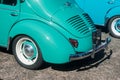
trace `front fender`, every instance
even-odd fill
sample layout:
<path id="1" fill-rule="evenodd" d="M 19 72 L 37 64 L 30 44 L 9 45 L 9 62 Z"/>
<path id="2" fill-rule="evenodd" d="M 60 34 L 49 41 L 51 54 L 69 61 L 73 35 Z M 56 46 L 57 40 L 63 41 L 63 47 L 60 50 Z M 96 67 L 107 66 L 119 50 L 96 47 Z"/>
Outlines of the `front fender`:
<path id="1" fill-rule="evenodd" d="M 119 6 L 111 8 L 106 14 L 105 18 L 108 20 L 114 16 L 119 15 L 120 15 L 120 4 Z"/>
<path id="2" fill-rule="evenodd" d="M 46 62 L 55 63 L 64 63 L 69 62 L 69 58 L 70 54 L 74 54 L 75 53 L 74 49 L 71 45 L 66 37 L 58 31 L 53 28 L 53 27 L 48 24 L 38 21 L 30 20 L 25 20 L 23 21 L 22 21 L 18 23 L 11 29 L 10 34 L 9 36 L 13 38 L 18 35 L 25 34 L 23 35 L 27 35 L 31 37 L 35 40 L 39 47 L 42 54 L 43 58 Z"/>

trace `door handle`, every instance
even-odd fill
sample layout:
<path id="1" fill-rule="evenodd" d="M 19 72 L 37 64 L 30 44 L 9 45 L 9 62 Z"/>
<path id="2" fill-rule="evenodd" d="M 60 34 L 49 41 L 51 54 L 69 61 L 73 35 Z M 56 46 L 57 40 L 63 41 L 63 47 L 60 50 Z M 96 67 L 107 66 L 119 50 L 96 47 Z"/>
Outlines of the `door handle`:
<path id="1" fill-rule="evenodd" d="M 12 13 L 9 15 L 14 16 L 18 16 L 18 13 L 14 12 L 10 12 Z"/>

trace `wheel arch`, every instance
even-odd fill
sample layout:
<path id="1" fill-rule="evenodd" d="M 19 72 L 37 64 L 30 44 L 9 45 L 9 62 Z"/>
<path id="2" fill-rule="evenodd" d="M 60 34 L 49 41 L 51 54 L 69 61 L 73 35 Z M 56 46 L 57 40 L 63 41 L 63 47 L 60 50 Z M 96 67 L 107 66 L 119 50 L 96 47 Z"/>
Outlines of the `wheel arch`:
<path id="1" fill-rule="evenodd" d="M 120 14 L 118 15 L 114 15 L 107 19 L 105 25 L 108 29 L 108 27 L 109 21 L 115 17 L 118 16 L 120 16 Z"/>
<path id="2" fill-rule="evenodd" d="M 108 29 L 108 26 L 107 26 L 109 22 L 112 18 L 116 16 L 120 16 L 120 6 L 116 6 L 108 10 L 105 16 L 105 25 Z"/>
<path id="3" fill-rule="evenodd" d="M 116 38 L 120 38 L 120 35 L 119 30 L 117 26 L 115 26 L 116 22 L 114 21 L 119 20 L 120 20 L 120 15 L 114 15 L 114 16 L 110 18 L 107 24 L 107 27 L 111 35 L 112 36 Z"/>
<path id="4" fill-rule="evenodd" d="M 69 62 L 69 56 L 70 54 L 74 54 L 75 52 L 72 46 L 65 37 L 66 36 L 61 35 L 59 32 L 49 25 L 42 22 L 30 20 L 25 20 L 27 21 L 22 21 L 14 25 L 14 26 L 11 30 L 9 34 L 10 42 L 10 46 L 11 48 L 11 44 L 16 37 L 21 35 L 25 35 L 29 36 L 33 38 L 33 40 L 35 40 L 38 45 L 38 46 L 40 49 L 43 56 L 43 58 L 46 62 L 55 63 L 64 63 Z M 34 24 L 34 28 L 33 26 Z M 62 44 L 64 45 L 61 45 Z"/>

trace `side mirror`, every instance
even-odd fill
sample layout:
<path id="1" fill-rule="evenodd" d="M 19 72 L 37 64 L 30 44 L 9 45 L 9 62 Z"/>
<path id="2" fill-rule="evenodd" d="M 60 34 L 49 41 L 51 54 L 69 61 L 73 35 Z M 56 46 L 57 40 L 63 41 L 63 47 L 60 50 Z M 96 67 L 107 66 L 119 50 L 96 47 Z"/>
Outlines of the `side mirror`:
<path id="1" fill-rule="evenodd" d="M 22 3 L 26 0 L 20 0 L 20 3 Z"/>

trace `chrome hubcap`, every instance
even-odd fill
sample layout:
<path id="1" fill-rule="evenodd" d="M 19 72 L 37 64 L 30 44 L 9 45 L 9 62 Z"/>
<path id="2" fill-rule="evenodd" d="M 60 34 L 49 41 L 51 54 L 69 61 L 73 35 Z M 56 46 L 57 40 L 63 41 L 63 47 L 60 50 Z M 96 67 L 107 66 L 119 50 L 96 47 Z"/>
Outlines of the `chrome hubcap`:
<path id="1" fill-rule="evenodd" d="M 23 47 L 23 53 L 25 57 L 29 59 L 33 57 L 34 55 L 34 49 L 31 45 L 27 44 L 26 43 Z"/>
<path id="2" fill-rule="evenodd" d="M 31 65 L 35 63 L 38 57 L 38 50 L 36 44 L 29 38 L 25 38 L 27 37 L 23 38 L 19 39 L 19 40 L 16 45 L 16 52 L 17 56 L 21 62 L 27 65 Z"/>
<path id="3" fill-rule="evenodd" d="M 120 36 L 120 18 L 115 18 L 117 19 L 114 19 L 111 25 L 111 29 L 114 34 L 118 36 Z"/>
<path id="4" fill-rule="evenodd" d="M 115 28 L 119 33 L 120 31 L 120 20 L 117 20 L 115 24 Z"/>

